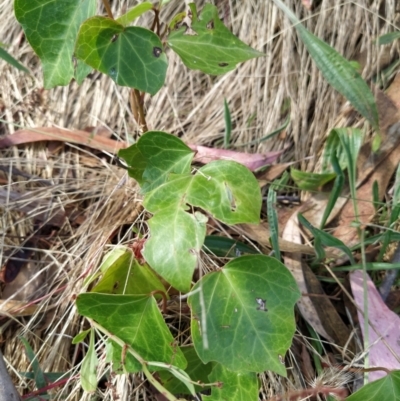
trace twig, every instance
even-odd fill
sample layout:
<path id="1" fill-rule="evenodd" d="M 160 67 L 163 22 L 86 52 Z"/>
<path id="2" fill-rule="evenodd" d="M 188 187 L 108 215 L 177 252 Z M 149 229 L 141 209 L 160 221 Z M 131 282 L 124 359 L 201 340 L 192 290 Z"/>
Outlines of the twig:
<path id="1" fill-rule="evenodd" d="M 108 0 L 103 0 L 103 4 L 106 10 L 107 14 L 109 18 L 114 19 L 112 11 Z"/>
<path id="2" fill-rule="evenodd" d="M 141 129 L 143 133 L 147 132 L 148 130 L 147 124 L 146 120 L 143 106 L 144 104 L 144 93 L 142 94 L 141 95 L 140 91 L 136 89 L 132 89 L 130 99 L 131 97 L 131 106 L 135 119 L 140 126 Z"/>

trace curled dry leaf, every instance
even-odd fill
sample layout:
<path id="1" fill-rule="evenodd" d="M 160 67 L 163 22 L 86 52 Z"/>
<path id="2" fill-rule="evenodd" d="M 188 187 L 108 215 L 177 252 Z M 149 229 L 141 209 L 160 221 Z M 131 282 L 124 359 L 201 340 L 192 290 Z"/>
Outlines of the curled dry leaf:
<path id="1" fill-rule="evenodd" d="M 326 296 L 320 283 L 311 269 L 303 262 L 299 253 L 292 253 L 288 255 L 284 255 L 285 266 L 291 271 L 303 295 L 297 304 L 302 315 L 313 328 L 322 336 L 340 346 L 345 346 L 348 342 L 350 335 L 350 331 L 343 322 L 340 316 L 334 307 L 330 299 Z M 297 215 L 302 210 L 296 210 L 286 224 L 283 234 L 283 238 L 299 244 L 302 244 L 302 235 L 300 231 Z M 350 343 L 349 348 L 353 347 Z"/>
<path id="2" fill-rule="evenodd" d="M 314 329 L 318 333 L 328 340 L 334 342 L 333 338 L 328 333 L 325 329 L 320 319 L 319 319 L 317 311 L 310 297 L 306 296 L 302 296 L 297 304 L 302 315 L 306 320 Z M 288 255 L 284 255 L 284 265 L 291 271 L 302 294 L 307 294 L 308 290 L 304 275 L 300 253 L 293 253 Z M 284 239 L 298 244 L 302 243 L 298 220 L 297 218 L 298 210 L 290 218 L 285 227 L 283 234 Z"/>
<path id="3" fill-rule="evenodd" d="M 400 323 L 400 319 L 398 315 L 390 310 L 385 304 L 370 277 L 366 274 L 367 286 L 368 312 L 369 326 L 369 341 L 370 345 L 369 352 L 369 357 L 370 367 L 382 367 L 391 370 L 396 370 L 400 369 L 400 336 L 399 331 Z M 355 302 L 358 307 L 358 317 L 361 329 L 364 335 L 364 323 L 365 317 L 362 312 L 364 309 L 364 296 L 363 283 L 364 277 L 363 272 L 358 270 L 350 273 L 350 283 Z M 379 379 L 387 374 L 383 371 L 374 371 L 369 373 L 369 378 L 371 381 Z"/>
<path id="4" fill-rule="evenodd" d="M 97 134 L 79 130 L 69 130 L 53 127 L 40 127 L 36 128 L 24 129 L 18 131 L 13 134 L 0 139 L 0 149 L 4 148 L 33 142 L 46 141 L 59 141 L 73 143 L 83 145 L 97 150 L 104 151 L 114 154 L 121 149 L 126 147 L 126 144 L 106 137 L 102 134 Z M 205 164 L 215 160 L 232 160 L 242 164 L 254 171 L 264 166 L 274 163 L 286 150 L 271 152 L 264 154 L 253 154 L 222 149 L 210 148 L 202 146 L 189 144 L 188 146 L 196 152 L 195 161 Z"/>
<path id="5" fill-rule="evenodd" d="M 77 130 L 70 130 L 53 127 L 39 127 L 37 128 L 23 129 L 18 131 L 13 134 L 0 139 L 0 149 L 12 146 L 41 141 L 57 141 L 68 142 L 87 146 L 93 149 L 115 153 L 120 149 L 126 146 L 125 144 L 103 136 L 101 135 L 94 135 L 85 131 Z"/>
<path id="6" fill-rule="evenodd" d="M 187 145 L 196 152 L 194 161 L 205 164 L 215 160 L 232 160 L 244 165 L 252 171 L 254 171 L 265 166 L 276 162 L 279 156 L 281 156 L 285 151 L 285 149 L 278 151 L 261 154 L 257 153 L 253 154 L 222 149 L 211 148 L 197 145 Z"/>

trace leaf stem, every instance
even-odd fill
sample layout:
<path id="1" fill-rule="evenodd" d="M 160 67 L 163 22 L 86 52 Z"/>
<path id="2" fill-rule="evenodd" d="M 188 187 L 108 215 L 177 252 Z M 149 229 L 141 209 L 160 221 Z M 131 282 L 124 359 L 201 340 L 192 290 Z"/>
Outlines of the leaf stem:
<path id="1" fill-rule="evenodd" d="M 114 20 L 113 14 L 108 0 L 103 0 L 103 4 L 106 10 L 107 14 L 109 18 Z"/>
<path id="2" fill-rule="evenodd" d="M 164 314 L 168 313 L 167 312 L 167 297 L 164 291 L 160 290 L 155 290 L 151 292 L 150 295 L 153 296 L 156 294 L 160 294 L 162 297 L 163 302 L 162 309 Z"/>
<path id="3" fill-rule="evenodd" d="M 129 352 L 142 366 L 142 370 L 148 381 L 169 401 L 180 401 L 164 388 L 160 382 L 159 383 L 147 368 L 147 363 L 131 346 L 115 335 L 114 335 L 92 319 L 88 318 L 91 325 L 110 338 L 114 342 L 120 346 L 124 352 Z"/>

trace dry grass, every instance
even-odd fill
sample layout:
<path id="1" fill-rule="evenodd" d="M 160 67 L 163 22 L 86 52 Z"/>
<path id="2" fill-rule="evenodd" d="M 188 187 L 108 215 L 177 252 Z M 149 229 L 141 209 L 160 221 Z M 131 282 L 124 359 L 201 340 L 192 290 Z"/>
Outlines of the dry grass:
<path id="1" fill-rule="evenodd" d="M 224 132 L 223 101 L 225 96 L 229 103 L 234 123 L 233 144 L 238 145 L 263 137 L 283 123 L 282 108 L 288 98 L 291 102 L 291 121 L 288 130 L 273 139 L 247 150 L 264 152 L 290 146 L 283 161 L 299 161 L 301 169 L 314 170 L 328 130 L 339 122 L 349 122 L 343 111 L 343 99 L 328 86 L 311 61 L 288 21 L 270 1 L 248 0 L 242 2 L 224 0 L 216 2 L 225 18 L 225 22 L 241 39 L 255 48 L 266 53 L 266 57 L 245 63 L 229 74 L 216 78 L 190 71 L 170 52 L 167 82 L 160 92 L 146 103 L 149 128 L 180 134 L 184 141 L 211 146 L 221 140 Z M 37 313 L 31 317 L 1 320 L 4 354 L 15 373 L 29 370 L 29 364 L 17 336 L 22 335 L 29 341 L 44 371 L 77 373 L 76 364 L 82 348 L 70 345 L 72 337 L 85 328 L 85 323 L 76 313 L 72 297 L 81 291 L 85 272 L 96 270 L 102 255 L 112 246 L 108 239 L 118 231 L 118 243 L 127 243 L 131 238 L 125 225 L 143 225 L 144 216 L 140 211 L 140 197 L 134 182 L 124 179 L 124 172 L 111 165 L 107 156 L 65 144 L 56 148 L 40 144 L 1 151 L 0 166 L 17 168 L 31 176 L 24 177 L 2 173 L 2 186 L 10 193 L 27 193 L 41 204 L 50 217 L 52 210 L 73 210 L 82 217 L 79 224 L 66 222 L 50 243 L 50 248 L 38 252 L 42 262 L 29 287 L 29 300 L 21 293 L 15 295 L 27 301 L 44 295 Z M 94 74 L 79 87 L 73 82 L 67 87 L 43 91 L 40 67 L 37 59 L 26 42 L 12 12 L 12 0 L 0 3 L 0 41 L 11 45 L 8 50 L 34 72 L 33 79 L 0 62 L 0 134 L 12 133 L 20 127 L 56 126 L 82 129 L 88 126 L 107 126 L 124 142 L 129 136 L 136 137 L 137 129 L 129 108 L 127 89 L 118 87 L 107 77 Z M 306 26 L 348 58 L 360 60 L 365 67 L 363 73 L 368 79 L 398 54 L 396 48 L 378 48 L 374 42 L 375 37 L 393 30 L 392 25 L 399 16 L 395 0 L 360 0 L 355 3 L 323 0 L 315 13 L 304 11 L 300 1 L 288 0 L 289 5 L 303 18 Z M 33 230 L 32 215 L 19 212 L 22 201 L 7 199 L 1 204 L 2 216 L 0 226 L 1 242 L 0 247 L 3 255 L 19 245 Z M 141 386 L 127 377 L 122 376 L 112 379 L 115 387 L 98 394 L 99 399 L 112 400 L 114 390 L 122 399 L 151 400 Z M 293 365 L 292 383 L 270 374 L 262 376 L 265 397 L 302 384 L 297 366 Z M 95 398 L 82 394 L 77 384 L 72 383 L 54 392 L 54 400 L 87 400 Z M 171 0 L 161 18 L 166 20 L 183 6 L 181 1 Z M 113 1 L 115 9 L 124 10 L 136 1 Z M 30 384 L 19 376 L 19 391 Z M 49 186 L 39 179 L 47 179 Z"/>

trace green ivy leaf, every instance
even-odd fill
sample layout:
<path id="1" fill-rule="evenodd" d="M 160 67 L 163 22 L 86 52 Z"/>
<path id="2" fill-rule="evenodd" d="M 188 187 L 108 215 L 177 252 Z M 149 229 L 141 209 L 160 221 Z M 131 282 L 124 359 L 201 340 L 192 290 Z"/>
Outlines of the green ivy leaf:
<path id="1" fill-rule="evenodd" d="M 258 394 L 258 382 L 257 375 L 252 372 L 234 372 L 229 370 L 220 364 L 216 364 L 209 376 L 209 382 L 221 382 L 221 387 L 212 387 L 211 396 L 203 396 L 204 401 L 256 401 L 259 399 Z"/>
<path id="2" fill-rule="evenodd" d="M 214 217 L 225 223 L 230 225 L 247 222 L 256 224 L 259 223 L 259 215 L 262 201 L 261 194 L 256 178 L 247 168 L 240 164 L 232 161 L 222 160 L 218 160 L 210 163 L 200 168 L 194 177 L 192 184 L 186 198 L 188 203 L 202 208 L 213 214 Z"/>
<path id="3" fill-rule="evenodd" d="M 377 400 L 382 401 L 400 401 L 400 370 L 390 372 L 387 376 L 373 382 L 369 383 L 364 386 L 359 390 L 346 398 L 346 401 L 373 401 Z"/>
<path id="4" fill-rule="evenodd" d="M 72 57 L 77 35 L 79 28 L 83 21 L 95 14 L 97 4 L 96 0 L 34 0 L 30 1 L 22 0 L 15 0 L 14 5 L 16 18 L 20 23 L 31 46 L 42 61 L 44 77 L 44 87 L 47 89 L 60 85 L 67 85 L 75 75 L 73 61 Z M 79 73 L 79 80 L 82 79 L 82 70 Z"/>
<path id="5" fill-rule="evenodd" d="M 235 69 L 237 63 L 243 62 L 258 57 L 264 56 L 264 54 L 253 49 L 245 44 L 229 31 L 218 17 L 218 11 L 216 6 L 210 4 L 206 4 L 203 9 L 201 14 L 197 19 L 193 18 L 192 24 L 191 28 L 183 27 L 178 30 L 171 32 L 168 37 L 168 44 L 173 51 L 177 53 L 188 68 L 196 70 L 200 70 L 207 74 L 216 75 L 222 74 Z"/>
<path id="6" fill-rule="evenodd" d="M 153 189 L 167 181 L 168 177 L 171 173 L 178 174 L 182 174 L 189 173 L 192 160 L 195 153 L 178 138 L 170 134 L 158 131 L 150 131 L 141 136 L 137 143 L 128 148 L 119 151 L 119 156 L 125 160 L 129 167 L 129 174 L 138 181 L 141 186 L 144 193 Z"/>
<path id="7" fill-rule="evenodd" d="M 219 271 L 208 274 L 201 279 L 194 287 L 188 301 L 192 311 L 192 336 L 195 348 L 204 363 L 216 361 L 233 371 L 262 372 L 269 369 L 286 377 L 286 370 L 282 360 L 290 345 L 295 331 L 294 306 L 300 296 L 295 280 L 285 266 L 274 258 L 262 255 L 250 255 L 237 258 L 228 263 Z"/>
<path id="8" fill-rule="evenodd" d="M 146 242 L 143 255 L 152 268 L 178 290 L 188 292 L 190 288 L 192 276 L 197 263 L 199 252 L 205 240 L 207 218 L 198 212 L 193 215 L 187 212 L 188 205 L 199 207 L 212 214 L 216 218 L 227 224 L 233 224 L 246 222 L 258 223 L 261 204 L 261 194 L 256 180 L 252 173 L 245 167 L 238 163 L 230 161 L 215 161 L 199 169 L 193 177 L 189 174 L 171 175 L 168 181 L 147 194 L 143 203 L 147 210 L 155 215 L 148 222 L 150 229 L 150 239 Z"/>
<path id="9" fill-rule="evenodd" d="M 85 21 L 79 31 L 75 51 L 76 57 L 92 67 L 108 75 L 119 85 L 134 88 L 154 95 L 164 84 L 168 62 L 161 42 L 156 34 L 149 30 L 141 27 L 125 27 L 114 20 L 104 17 L 96 16 Z"/>
<path id="10" fill-rule="evenodd" d="M 211 372 L 212 368 L 212 363 L 205 364 L 200 360 L 194 347 L 190 346 L 191 347 L 180 347 L 187 361 L 187 367 L 185 371 L 191 379 L 192 381 L 202 383 L 209 383 L 208 376 Z M 159 372 L 160 379 L 164 387 L 173 394 L 191 394 L 186 385 L 182 381 L 178 379 L 170 372 L 165 370 Z M 204 390 L 204 387 L 199 386 L 195 386 L 195 391 L 199 392 Z"/>
<path id="11" fill-rule="evenodd" d="M 203 244 L 206 232 L 206 224 L 207 218 L 199 212 L 195 214 L 190 214 L 179 208 L 169 208 L 153 216 L 148 222 L 150 230 L 150 237 L 147 241 L 144 248 L 143 255 L 152 268 L 173 286 L 173 287 L 182 292 L 189 292 L 193 273 L 197 263 L 198 255 Z"/>
<path id="12" fill-rule="evenodd" d="M 158 290 L 166 293 L 165 287 L 154 272 L 151 270 L 147 264 L 140 264 L 134 257 L 133 253 L 127 249 L 121 254 L 119 248 L 109 253 L 106 263 L 114 258 L 112 253 L 116 253 L 118 256 L 114 262 L 107 268 L 102 278 L 92 290 L 91 292 L 111 294 L 137 295 L 142 294 L 149 294 L 153 291 Z M 162 295 L 156 294 L 155 297 L 159 297 Z"/>
<path id="13" fill-rule="evenodd" d="M 174 340 L 168 328 L 165 323 L 155 300 L 152 296 L 130 295 L 115 295 L 92 293 L 84 293 L 79 295 L 76 301 L 77 307 L 80 314 L 93 319 L 110 332 L 132 347 L 145 361 L 158 361 L 173 365 L 183 369 L 186 367 L 186 361 L 183 354 L 178 347 L 174 345 Z"/>

